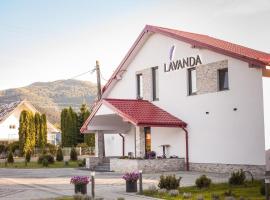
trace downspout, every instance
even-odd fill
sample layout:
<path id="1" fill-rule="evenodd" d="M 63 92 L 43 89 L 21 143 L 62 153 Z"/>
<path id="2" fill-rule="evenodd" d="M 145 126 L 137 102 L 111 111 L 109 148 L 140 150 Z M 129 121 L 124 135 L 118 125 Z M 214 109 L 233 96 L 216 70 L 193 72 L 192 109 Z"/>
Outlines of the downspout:
<path id="1" fill-rule="evenodd" d="M 125 156 L 125 137 L 121 134 L 119 132 L 119 134 L 122 138 L 122 156 Z"/>
<path id="2" fill-rule="evenodd" d="M 186 147 L 186 171 L 187 171 L 191 170 L 188 168 L 190 168 L 189 157 L 189 145 L 188 136 L 188 132 L 183 126 L 182 129 L 183 129 L 185 133 Z"/>

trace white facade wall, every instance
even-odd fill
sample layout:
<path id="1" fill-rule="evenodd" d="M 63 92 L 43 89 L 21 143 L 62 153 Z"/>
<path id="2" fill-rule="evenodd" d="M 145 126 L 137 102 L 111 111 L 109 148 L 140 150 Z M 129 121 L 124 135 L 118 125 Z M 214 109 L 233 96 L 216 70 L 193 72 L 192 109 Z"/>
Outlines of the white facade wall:
<path id="1" fill-rule="evenodd" d="M 105 150 L 105 155 L 109 157 L 118 156 L 122 156 L 122 137 L 117 134 L 104 134 Z"/>
<path id="2" fill-rule="evenodd" d="M 127 156 L 129 152 L 132 152 L 133 156 L 135 156 L 135 126 L 131 126 L 131 128 L 125 135 L 125 155 Z"/>
<path id="3" fill-rule="evenodd" d="M 185 133 L 182 129 L 178 128 L 172 128 L 156 127 L 152 127 L 151 130 L 151 149 L 156 152 L 157 156 L 162 156 L 163 154 L 163 150 L 161 146 L 159 145 L 169 145 L 171 146 L 167 148 L 166 152 L 166 156 L 168 157 L 173 156 L 177 156 L 182 158 L 186 157 L 186 150 L 185 137 Z"/>
<path id="4" fill-rule="evenodd" d="M 10 115 L 1 123 L 0 124 L 0 141 L 17 141 L 19 138 L 18 133 L 19 123 L 20 113 L 24 110 L 29 109 L 24 105 L 22 105 L 18 108 L 17 108 L 15 112 L 14 112 Z M 15 129 L 11 128 L 10 129 L 10 125 L 15 125 Z"/>
<path id="5" fill-rule="evenodd" d="M 113 87 L 112 91 L 108 94 L 107 98 L 136 99 L 136 71 L 152 67 L 159 66 L 159 101 L 153 103 L 188 123 L 189 138 L 190 162 L 199 163 L 249 164 L 262 165 L 265 163 L 264 152 L 265 147 L 264 140 L 262 76 L 261 70 L 248 67 L 248 63 L 204 49 L 195 49 L 189 44 L 157 34 L 153 34 L 148 40 L 130 64 L 122 79 Z M 228 60 L 229 82 L 230 90 L 221 92 L 204 94 L 203 95 L 187 96 L 187 69 L 181 69 L 165 73 L 163 69 L 163 64 L 169 62 L 169 51 L 172 45 L 176 45 L 176 50 L 174 56 L 174 60 L 192 56 L 200 55 L 203 64 L 210 63 L 227 59 Z M 153 133 L 157 138 L 152 137 L 152 141 L 159 141 L 164 136 Z M 204 113 L 209 111 L 209 116 Z M 237 111 L 232 110 L 237 107 Z"/>
<path id="6" fill-rule="evenodd" d="M 13 115 L 11 115 L 2 123 L 0 123 L 0 141 L 17 141 L 19 139 L 18 132 L 19 122 L 17 118 Z M 11 125 L 15 125 L 15 129 L 11 129 L 10 126 Z"/>

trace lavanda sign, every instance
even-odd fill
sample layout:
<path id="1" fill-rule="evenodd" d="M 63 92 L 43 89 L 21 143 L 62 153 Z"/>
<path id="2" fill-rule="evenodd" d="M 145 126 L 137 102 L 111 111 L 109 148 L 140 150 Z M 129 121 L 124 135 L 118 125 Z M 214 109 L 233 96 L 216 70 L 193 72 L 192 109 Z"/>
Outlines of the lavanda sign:
<path id="1" fill-rule="evenodd" d="M 202 64 L 201 60 L 199 55 L 195 56 L 197 57 L 189 57 L 181 59 L 175 61 L 171 61 L 168 65 L 165 63 L 164 64 L 164 72 L 168 72 L 181 69 L 188 67 L 192 67 L 197 65 Z"/>

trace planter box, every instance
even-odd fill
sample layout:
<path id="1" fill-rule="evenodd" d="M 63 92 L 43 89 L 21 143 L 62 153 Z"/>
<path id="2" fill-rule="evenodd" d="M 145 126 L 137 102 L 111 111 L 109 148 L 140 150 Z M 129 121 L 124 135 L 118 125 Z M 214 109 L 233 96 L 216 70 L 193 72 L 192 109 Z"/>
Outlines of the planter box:
<path id="1" fill-rule="evenodd" d="M 185 169 L 185 159 L 183 158 L 162 159 L 142 159 L 144 160 L 136 159 L 125 159 L 111 158 L 110 161 L 110 170 L 112 171 L 124 173 L 126 172 L 142 170 L 145 173 L 153 173 L 171 171 L 184 171 Z"/>
<path id="2" fill-rule="evenodd" d="M 83 194 L 87 194 L 87 184 L 75 184 L 74 187 L 75 194 L 79 193 Z"/>
<path id="3" fill-rule="evenodd" d="M 129 181 L 126 181 L 126 192 L 137 192 L 137 181 L 133 182 Z"/>

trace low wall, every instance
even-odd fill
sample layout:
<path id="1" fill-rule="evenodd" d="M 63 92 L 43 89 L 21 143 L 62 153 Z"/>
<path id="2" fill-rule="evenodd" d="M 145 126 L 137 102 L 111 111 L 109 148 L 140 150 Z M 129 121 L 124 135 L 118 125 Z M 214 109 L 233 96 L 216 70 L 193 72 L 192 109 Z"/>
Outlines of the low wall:
<path id="1" fill-rule="evenodd" d="M 224 164 L 206 163 L 190 163 L 190 171 L 206 172 L 223 173 L 231 173 L 238 170 L 242 169 L 244 171 L 250 171 L 253 175 L 256 178 L 260 178 L 264 176 L 265 170 L 265 166 L 263 165 L 244 165 L 228 164 Z"/>
<path id="2" fill-rule="evenodd" d="M 104 162 L 108 161 L 108 158 L 91 157 L 90 157 L 86 158 L 86 163 L 85 168 L 92 170 L 94 170 L 97 165 L 98 167 L 98 165 L 103 163 Z"/>
<path id="3" fill-rule="evenodd" d="M 185 159 L 183 158 L 162 159 L 141 159 L 143 160 L 137 159 L 123 159 L 111 158 L 110 161 L 110 171 L 120 172 L 122 173 L 141 170 L 145 173 L 167 172 L 172 171 L 181 171 L 185 170 Z"/>

